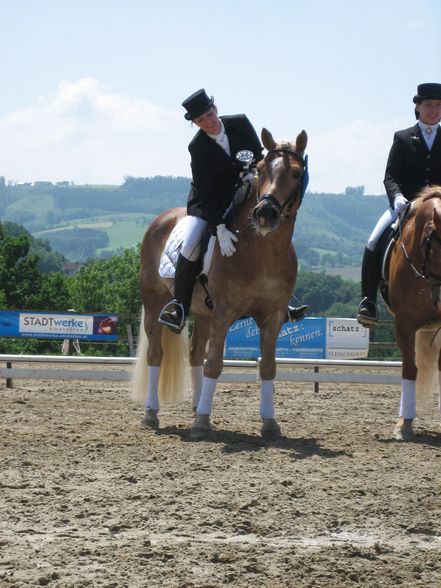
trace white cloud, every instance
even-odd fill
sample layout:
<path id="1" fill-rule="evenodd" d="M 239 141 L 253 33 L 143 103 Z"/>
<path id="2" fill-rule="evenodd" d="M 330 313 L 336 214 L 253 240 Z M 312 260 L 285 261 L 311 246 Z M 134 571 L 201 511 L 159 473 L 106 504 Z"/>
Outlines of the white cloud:
<path id="1" fill-rule="evenodd" d="M 188 144 L 195 131 L 183 118 L 181 108 L 170 110 L 145 100 L 108 92 L 94 78 L 84 78 L 74 82 L 61 82 L 53 96 L 42 98 L 27 109 L 16 110 L 0 120 L 0 174 L 9 180 L 24 181 L 49 180 L 68 180 L 80 184 L 121 184 L 125 176 L 190 175 Z M 386 161 L 394 131 L 405 126 L 407 121 L 399 120 L 373 123 L 359 120 L 325 133 L 318 129 L 309 131 L 310 191 L 343 193 L 346 187 L 364 185 L 366 194 L 383 194 L 383 178 Z"/>
<path id="2" fill-rule="evenodd" d="M 310 139 L 308 150 L 310 163 L 310 181 L 309 190 L 317 192 L 329 192 L 342 193 L 347 186 L 356 186 L 365 185 L 365 194 L 379 194 L 384 193 L 383 181 L 385 168 L 388 154 L 395 131 L 406 126 L 406 121 L 400 120 L 374 123 L 358 120 L 348 125 Z"/>
<path id="3" fill-rule="evenodd" d="M 182 143 L 182 161 L 179 171 L 174 171 L 173 160 L 166 155 L 167 147 L 182 125 L 182 118 L 178 111 L 171 111 L 146 101 L 106 92 L 94 78 L 84 78 L 72 83 L 61 82 L 54 97 L 40 99 L 37 104 L 26 109 L 17 110 L 0 120 L 0 132 L 3 139 L 0 146 L 1 175 L 20 181 L 32 181 L 40 179 L 59 180 L 72 180 L 76 183 L 121 183 L 124 175 L 187 174 L 188 164 L 185 150 L 186 138 Z"/>

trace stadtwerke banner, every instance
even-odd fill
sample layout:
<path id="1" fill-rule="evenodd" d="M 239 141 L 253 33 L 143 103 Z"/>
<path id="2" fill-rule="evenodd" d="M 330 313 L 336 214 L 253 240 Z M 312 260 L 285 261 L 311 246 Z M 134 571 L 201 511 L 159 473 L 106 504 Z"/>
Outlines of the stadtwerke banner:
<path id="1" fill-rule="evenodd" d="M 65 313 L 59 312 L 43 312 L 0 310 L 0 336 L 5 337 L 26 338 L 69 339 L 74 339 L 107 342 L 118 340 L 117 329 L 118 317 L 110 314 L 85 314 L 69 312 Z"/>

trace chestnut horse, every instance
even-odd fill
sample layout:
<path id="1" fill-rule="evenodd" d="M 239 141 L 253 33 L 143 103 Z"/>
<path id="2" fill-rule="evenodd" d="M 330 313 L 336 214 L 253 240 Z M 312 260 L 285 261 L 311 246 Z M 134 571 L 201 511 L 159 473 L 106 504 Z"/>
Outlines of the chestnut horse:
<path id="1" fill-rule="evenodd" d="M 191 308 L 194 322 L 190 341 L 186 329 L 179 335 L 172 333 L 157 321 L 160 311 L 172 298 L 172 281 L 159 277 L 158 266 L 168 237 L 175 225 L 186 213 L 184 208 L 172 209 L 157 217 L 149 226 L 142 242 L 140 279 L 144 329 L 140 328 L 137 360 L 132 380 L 134 400 L 145 401 L 146 411 L 143 422 L 144 428 L 158 428 L 159 402 L 174 402 L 182 398 L 189 378 L 188 359 L 190 364 L 193 389 L 192 405 L 196 413 L 190 436 L 194 439 L 205 439 L 212 433 L 210 418 L 214 391 L 223 366 L 224 344 L 228 329 L 234 321 L 246 316 L 252 316 L 260 329 L 261 361 L 260 365 L 261 387 L 260 415 L 263 422 L 261 431 L 264 438 L 269 439 L 280 437 L 280 428 L 275 419 L 273 397 L 276 371 L 275 352 L 277 337 L 285 318 L 289 298 L 293 291 L 297 273 L 297 258 L 292 242 L 296 213 L 301 203 L 301 183 L 305 168 L 304 154 L 308 136 L 304 130 L 297 137 L 296 142 L 276 142 L 268 130 L 263 129 L 261 136 L 267 153 L 254 169 L 254 178 L 248 198 L 234 213 L 229 227 L 238 237 L 235 255 L 224 258 L 216 241 L 208 275 L 208 293 L 213 305 L 211 311 L 206 304 L 207 295 L 199 282 L 195 286 Z"/>
<path id="2" fill-rule="evenodd" d="M 394 315 L 396 339 L 402 355 L 402 391 L 400 411 L 400 418 L 393 433 L 398 440 L 410 440 L 414 434 L 412 425 L 416 412 L 416 408 L 433 407 L 433 384 L 439 391 L 441 383 L 441 186 L 425 188 L 412 203 L 410 211 L 393 246 L 390 254 L 387 279 L 388 289 L 388 304 L 390 312 Z"/>

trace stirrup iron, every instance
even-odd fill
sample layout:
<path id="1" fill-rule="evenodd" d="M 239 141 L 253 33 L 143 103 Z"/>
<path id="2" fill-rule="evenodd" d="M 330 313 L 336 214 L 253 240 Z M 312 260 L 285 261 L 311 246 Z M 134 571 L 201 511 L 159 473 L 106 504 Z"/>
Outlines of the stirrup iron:
<path id="1" fill-rule="evenodd" d="M 172 300 L 165 305 L 160 312 L 158 318 L 158 322 L 166 326 L 174 332 L 179 334 L 183 329 L 185 325 L 186 321 L 185 312 L 184 307 L 182 303 L 176 300 Z M 181 317 L 180 322 L 172 322 L 169 318 L 162 316 L 165 314 L 171 315 L 174 311 L 176 314 L 176 318 L 178 318 L 180 312 Z"/>

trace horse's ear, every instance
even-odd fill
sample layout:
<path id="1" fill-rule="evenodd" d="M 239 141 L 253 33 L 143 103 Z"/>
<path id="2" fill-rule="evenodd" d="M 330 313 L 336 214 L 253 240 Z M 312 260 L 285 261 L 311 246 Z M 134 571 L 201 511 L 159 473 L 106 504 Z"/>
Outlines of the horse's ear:
<path id="1" fill-rule="evenodd" d="M 303 155 L 306 149 L 308 138 L 307 134 L 305 130 L 302 130 L 300 134 L 297 136 L 296 141 L 296 150 L 299 154 Z"/>
<path id="2" fill-rule="evenodd" d="M 268 151 L 276 147 L 276 143 L 271 133 L 265 128 L 263 128 L 261 134 L 262 142 L 264 146 Z"/>

